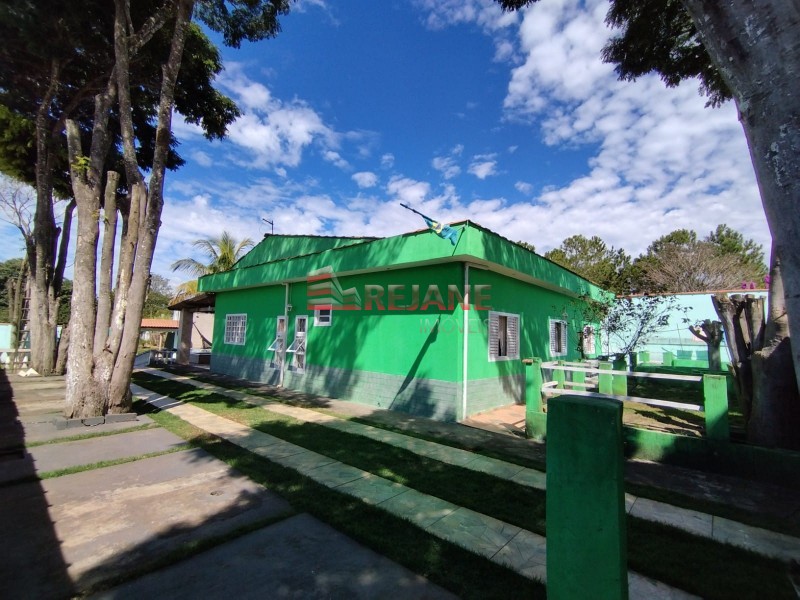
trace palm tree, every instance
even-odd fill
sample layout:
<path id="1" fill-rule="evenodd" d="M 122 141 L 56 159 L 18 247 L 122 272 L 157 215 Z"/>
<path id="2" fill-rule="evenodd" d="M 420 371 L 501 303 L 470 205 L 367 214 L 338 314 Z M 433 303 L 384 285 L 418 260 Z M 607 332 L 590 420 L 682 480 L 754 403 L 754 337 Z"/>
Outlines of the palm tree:
<path id="1" fill-rule="evenodd" d="M 171 270 L 188 272 L 198 278 L 203 275 L 216 273 L 229 270 L 244 253 L 255 245 L 252 239 L 246 238 L 238 242 L 233 236 L 224 230 L 220 237 L 194 240 L 193 246 L 201 250 L 206 255 L 208 262 L 204 263 L 192 258 L 185 258 L 175 261 L 171 266 Z M 190 296 L 197 293 L 197 279 L 178 285 L 176 292 L 176 298 Z"/>

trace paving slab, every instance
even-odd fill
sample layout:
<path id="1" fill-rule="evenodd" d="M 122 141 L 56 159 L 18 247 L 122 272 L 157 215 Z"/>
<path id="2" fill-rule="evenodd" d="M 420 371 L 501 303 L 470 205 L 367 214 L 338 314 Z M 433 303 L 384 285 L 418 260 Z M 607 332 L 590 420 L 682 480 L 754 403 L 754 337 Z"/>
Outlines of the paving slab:
<path id="1" fill-rule="evenodd" d="M 34 461 L 35 468 L 38 473 L 105 461 L 138 456 L 149 453 L 162 452 L 175 449 L 186 444 L 185 440 L 161 427 L 145 430 L 122 433 L 90 439 L 37 446 L 28 450 Z"/>
<path id="2" fill-rule="evenodd" d="M 31 419 L 22 421 L 23 434 L 25 443 L 42 442 L 80 435 L 124 430 L 145 425 L 153 424 L 152 419 L 145 415 L 139 415 L 135 421 L 130 421 L 110 423 L 104 423 L 100 425 L 78 427 L 66 429 L 57 429 L 52 417 L 42 420 Z"/>
<path id="3" fill-rule="evenodd" d="M 456 511 L 453 511 L 426 529 L 440 537 L 488 558 L 491 558 L 516 535 L 523 529 L 504 522 L 487 515 L 482 514 L 460 506 Z"/>
<path id="4" fill-rule="evenodd" d="M 392 497 L 380 503 L 380 508 L 397 516 L 406 519 L 423 528 L 428 528 L 441 519 L 458 509 L 458 506 L 436 497 L 424 494 L 413 489 L 409 489 L 405 492 Z"/>
<path id="5" fill-rule="evenodd" d="M 197 556 L 93 597 L 98 599 L 135 600 L 142 598 L 169 598 L 173 600 L 290 598 L 318 599 L 341 598 L 366 600 L 375 598 L 444 600 L 457 598 L 450 593 L 354 541 L 307 514 L 300 514 L 212 549 Z"/>
<path id="6" fill-rule="evenodd" d="M 287 502 L 259 486 L 201 450 L 188 450 L 119 465 L 36 482 L 0 487 L 0 506 L 14 506 L 14 519 L 0 518 L 0 536 L 6 548 L 13 548 L 0 563 L 0 579 L 5 597 L 63 598 L 90 585 L 128 571 L 131 567 L 151 564 L 167 553 L 192 542 L 224 534 L 251 523 L 290 514 L 291 509 Z"/>
<path id="7" fill-rule="evenodd" d="M 784 560 L 790 560 L 800 563 L 800 541 L 796 538 L 787 535 L 758 528 L 720 517 L 713 516 L 713 539 L 743 547 L 765 555 Z"/>
<path id="8" fill-rule="evenodd" d="M 0 462 L 0 483 L 6 483 L 36 474 L 79 466 L 89 465 L 103 461 L 120 459 L 139 456 L 145 454 L 172 450 L 185 444 L 185 440 L 160 427 L 146 430 L 122 433 L 76 441 L 48 444 L 30 448 L 17 460 L 7 459 Z"/>
<path id="9" fill-rule="evenodd" d="M 633 502 L 632 507 L 629 511 L 629 515 L 652 521 L 659 522 L 679 528 L 699 536 L 712 538 L 712 516 L 704 513 L 671 505 L 640 497 Z"/>

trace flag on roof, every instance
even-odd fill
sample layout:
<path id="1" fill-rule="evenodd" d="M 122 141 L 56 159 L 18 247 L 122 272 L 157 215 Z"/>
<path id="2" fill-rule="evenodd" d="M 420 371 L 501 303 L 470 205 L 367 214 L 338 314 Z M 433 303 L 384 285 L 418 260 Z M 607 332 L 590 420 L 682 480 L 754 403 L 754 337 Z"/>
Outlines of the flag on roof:
<path id="1" fill-rule="evenodd" d="M 447 225 L 446 225 L 423 216 L 424 219 L 430 229 L 442 238 L 450 241 L 453 246 L 455 246 L 458 240 L 459 231 Z"/>
<path id="2" fill-rule="evenodd" d="M 460 231 L 445 224 L 434 220 L 405 204 L 401 203 L 401 206 L 421 216 L 425 221 L 428 227 L 441 238 L 449 240 L 454 247 L 457 243 Z"/>

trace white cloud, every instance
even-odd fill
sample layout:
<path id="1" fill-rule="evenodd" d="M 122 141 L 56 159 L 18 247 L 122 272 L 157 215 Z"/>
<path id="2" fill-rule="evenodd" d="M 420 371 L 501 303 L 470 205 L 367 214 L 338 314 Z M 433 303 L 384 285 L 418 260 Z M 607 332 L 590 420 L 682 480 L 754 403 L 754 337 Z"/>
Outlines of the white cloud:
<path id="1" fill-rule="evenodd" d="M 495 32 L 513 25 L 517 20 L 516 14 L 512 12 L 503 12 L 498 3 L 493 0 L 418 0 L 417 4 L 429 13 L 424 21 L 430 29 L 442 29 L 446 27 L 459 24 L 476 23 L 484 30 L 488 32 Z"/>
<path id="2" fill-rule="evenodd" d="M 219 86 L 233 97 L 243 109 L 244 114 L 229 127 L 225 147 L 229 152 L 229 157 L 236 165 L 257 169 L 262 169 L 279 166 L 296 167 L 301 163 L 304 152 L 314 143 L 321 147 L 323 157 L 341 168 L 346 168 L 346 160 L 338 154 L 340 141 L 344 136 L 325 123 L 321 115 L 306 102 L 297 98 L 287 101 L 275 98 L 266 86 L 249 78 L 240 63 L 230 62 L 218 79 Z"/>
<path id="3" fill-rule="evenodd" d="M 200 150 L 195 150 L 190 153 L 190 157 L 199 165 L 205 167 L 211 167 L 214 163 L 214 159 L 207 153 Z"/>
<path id="4" fill-rule="evenodd" d="M 386 186 L 386 190 L 389 195 L 405 203 L 418 204 L 424 200 L 430 192 L 431 188 L 430 183 L 414 180 L 406 177 L 394 176 Z"/>
<path id="5" fill-rule="evenodd" d="M 390 153 L 386 153 L 381 156 L 381 164 L 382 168 L 389 169 L 394 166 L 395 156 Z"/>
<path id="6" fill-rule="evenodd" d="M 346 170 L 350 168 L 349 163 L 337 152 L 332 150 L 328 150 L 323 152 L 323 157 L 326 161 L 331 163 L 343 170 Z"/>
<path id="7" fill-rule="evenodd" d="M 490 176 L 497 174 L 497 163 L 495 154 L 485 154 L 481 155 L 475 155 L 472 160 L 467 171 L 482 180 Z"/>
<path id="8" fill-rule="evenodd" d="M 448 156 L 434 157 L 431 164 L 434 169 L 441 172 L 443 177 L 448 180 L 459 175 L 461 171 L 461 167 L 457 164 L 456 159 L 453 155 Z"/>
<path id="9" fill-rule="evenodd" d="M 176 113 L 172 120 L 172 132 L 175 137 L 180 140 L 195 139 L 199 139 L 203 137 L 203 131 L 200 126 L 186 121 L 184 117 L 180 113 Z"/>
<path id="10" fill-rule="evenodd" d="M 533 185 L 527 182 L 521 181 L 517 181 L 514 186 L 516 190 L 525 195 L 530 195 L 533 190 Z"/>
<path id="11" fill-rule="evenodd" d="M 564 238 L 572 234 L 598 235 L 610 244 L 638 255 L 655 238 L 678 228 L 691 228 L 704 236 L 719 223 L 726 223 L 762 244 L 768 253 L 770 240 L 746 144 L 734 107 L 728 104 L 720 109 L 705 109 L 705 99 L 698 95 L 696 82 L 690 81 L 670 90 L 655 76 L 644 76 L 634 83 L 618 81 L 611 65 L 602 63 L 599 52 L 611 34 L 603 22 L 609 5 L 606 0 L 536 2 L 523 12 L 514 41 L 517 52 L 508 61 L 512 66 L 504 106 L 506 119 L 516 124 L 532 124 L 547 144 L 560 147 L 589 145 L 596 149 L 588 163 L 586 173 L 564 186 L 546 190 L 530 204 L 503 204 L 493 213 L 473 217 L 509 237 L 533 242 L 542 251 L 559 245 Z M 497 44 L 509 40 L 508 30 L 485 30 Z M 465 22 L 470 14 L 444 11 L 449 20 L 445 24 Z M 490 166 L 475 158 L 476 171 L 486 173 Z M 433 13 L 435 6 L 429 3 L 424 6 Z M 521 181 L 530 174 L 516 173 Z M 473 10 L 472 21 L 480 24 Z"/>
<path id="12" fill-rule="evenodd" d="M 377 185 L 378 179 L 377 175 L 372 172 L 359 172 L 352 175 L 352 180 L 355 181 L 359 188 L 364 189 L 373 187 Z"/>

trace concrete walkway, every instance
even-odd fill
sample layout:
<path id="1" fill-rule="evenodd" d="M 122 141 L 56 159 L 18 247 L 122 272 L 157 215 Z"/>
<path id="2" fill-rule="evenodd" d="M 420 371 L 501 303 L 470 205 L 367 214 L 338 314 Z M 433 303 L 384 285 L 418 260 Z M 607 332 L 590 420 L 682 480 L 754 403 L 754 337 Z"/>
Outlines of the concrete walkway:
<path id="1" fill-rule="evenodd" d="M 63 389 L 50 388 L 40 397 L 41 382 L 11 381 L 0 371 L 0 376 L 0 467 L 0 541 L 6 550 L 0 563 L 1 598 L 64 599 L 146 572 L 150 573 L 100 595 L 105 598 L 131 597 L 210 598 L 316 597 L 369 598 L 382 597 L 452 599 L 452 594 L 306 514 L 299 514 L 286 501 L 200 449 L 187 449 L 185 440 L 154 424 L 150 417 L 140 416 L 139 421 L 69 429 L 69 435 L 111 433 L 73 441 L 62 441 L 63 431 L 56 428 L 51 406 L 63 407 Z M 73 466 L 83 471 L 40 479 L 50 473 Z M 96 468 L 111 459 L 129 462 Z M 197 553 L 205 545 L 213 549 Z M 33 439 L 44 444 L 30 446 Z"/>
<path id="2" fill-rule="evenodd" d="M 144 372 L 185 383 L 248 403 L 261 406 L 273 412 L 305 422 L 318 424 L 348 433 L 365 437 L 411 451 L 422 456 L 467 469 L 485 473 L 523 485 L 543 490 L 546 486 L 546 474 L 540 471 L 444 445 L 340 418 L 314 410 L 284 404 L 253 395 L 155 369 L 148 369 Z M 630 515 L 647 520 L 663 523 L 719 542 L 735 545 L 768 556 L 788 561 L 793 560 L 800 561 L 800 540 L 791 536 L 755 527 L 720 517 L 626 494 L 626 508 Z"/>
<path id="3" fill-rule="evenodd" d="M 186 404 L 137 386 L 132 386 L 133 393 L 159 409 L 167 411 L 195 426 L 278 464 L 290 468 L 322 484 L 412 522 L 427 532 L 463 547 L 530 578 L 546 581 L 546 542 L 545 537 L 491 517 L 423 493 L 254 429 L 192 405 Z M 629 592 L 631 598 L 656 599 L 693 598 L 690 594 L 629 571 Z M 302 411 L 325 417 L 307 409 L 278 405 L 296 415 Z M 269 404 L 270 411 L 277 406 Z"/>

